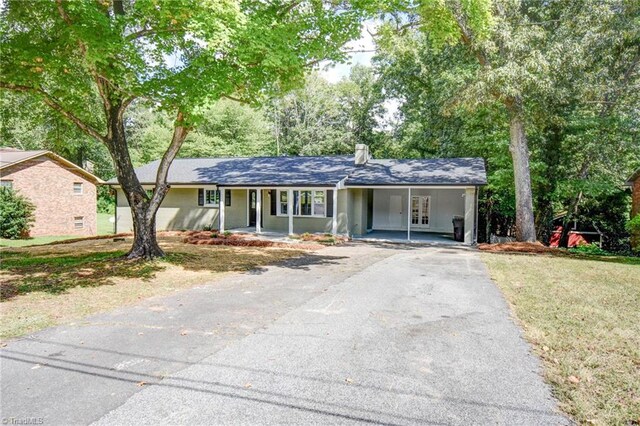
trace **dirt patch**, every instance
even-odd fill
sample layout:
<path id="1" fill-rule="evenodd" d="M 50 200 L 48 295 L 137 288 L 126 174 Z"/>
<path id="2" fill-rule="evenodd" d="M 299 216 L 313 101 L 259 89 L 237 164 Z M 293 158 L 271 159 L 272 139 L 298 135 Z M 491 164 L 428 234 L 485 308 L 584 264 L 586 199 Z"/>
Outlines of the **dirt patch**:
<path id="1" fill-rule="evenodd" d="M 493 252 L 516 253 L 547 254 L 565 254 L 562 250 L 546 246 L 539 242 L 532 243 L 530 242 L 508 242 L 504 243 L 488 244 L 486 243 L 478 245 L 478 249 L 482 251 Z"/>

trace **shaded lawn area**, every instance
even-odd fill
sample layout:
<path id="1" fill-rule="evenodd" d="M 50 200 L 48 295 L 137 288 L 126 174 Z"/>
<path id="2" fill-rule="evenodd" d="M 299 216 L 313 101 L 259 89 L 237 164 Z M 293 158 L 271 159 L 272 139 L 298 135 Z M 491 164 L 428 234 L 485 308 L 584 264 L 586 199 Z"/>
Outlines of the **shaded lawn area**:
<path id="1" fill-rule="evenodd" d="M 124 242 L 115 242 L 110 239 L 102 240 L 88 240 L 64 244 L 26 248 L 4 249 L 0 252 L 1 261 L 0 266 L 0 338 L 5 339 L 33 332 L 46 327 L 79 319 L 84 316 L 134 302 L 144 298 L 168 293 L 212 281 L 226 272 L 237 272 L 253 270 L 288 259 L 304 255 L 305 251 L 289 249 L 213 246 L 196 246 L 182 243 L 180 237 L 162 237 L 159 241 L 168 254 L 166 258 L 150 262 L 130 261 L 122 258 L 131 244 L 130 237 Z"/>
<path id="2" fill-rule="evenodd" d="M 543 359 L 545 380 L 551 384 L 563 410 L 581 424 L 638 424 L 640 420 L 640 267 L 634 259 L 615 261 L 611 259 L 593 260 L 561 256 L 482 253 L 482 258 L 489 269 L 491 276 L 504 293 L 534 350 Z"/>

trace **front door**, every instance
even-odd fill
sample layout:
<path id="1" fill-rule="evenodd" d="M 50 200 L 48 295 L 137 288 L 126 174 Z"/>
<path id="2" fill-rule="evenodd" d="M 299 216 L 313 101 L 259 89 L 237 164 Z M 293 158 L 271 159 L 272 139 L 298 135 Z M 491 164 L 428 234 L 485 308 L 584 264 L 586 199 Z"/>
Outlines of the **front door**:
<path id="1" fill-rule="evenodd" d="M 429 213 L 430 196 L 413 196 L 411 204 L 411 227 L 429 227 Z"/>
<path id="2" fill-rule="evenodd" d="M 249 198 L 248 202 L 249 206 L 249 226 L 256 226 L 257 198 L 257 191 L 255 190 L 249 190 L 249 195 L 248 193 Z"/>
<path id="3" fill-rule="evenodd" d="M 398 229 L 402 227 L 402 220 L 403 216 L 402 211 L 402 195 L 390 195 L 389 207 L 388 216 L 388 225 L 390 229 Z M 405 217 L 405 224 L 406 222 L 406 215 Z"/>

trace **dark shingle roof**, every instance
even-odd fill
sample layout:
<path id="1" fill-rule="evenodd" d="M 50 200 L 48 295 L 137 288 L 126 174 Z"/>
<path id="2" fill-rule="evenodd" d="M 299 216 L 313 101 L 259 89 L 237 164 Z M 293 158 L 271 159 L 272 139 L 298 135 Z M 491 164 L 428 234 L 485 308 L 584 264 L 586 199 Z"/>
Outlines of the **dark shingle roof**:
<path id="1" fill-rule="evenodd" d="M 169 184 L 213 184 L 222 186 L 334 186 L 344 178 L 346 186 L 373 185 L 486 185 L 486 175 L 483 160 L 478 158 L 425 159 L 413 160 L 370 160 L 366 165 L 355 166 L 353 156 L 335 156 L 307 157 L 294 157 L 210 158 L 177 159 L 172 163 L 168 177 Z M 159 161 L 155 161 L 136 169 L 136 173 L 141 184 L 154 184 Z M 118 184 L 113 178 L 108 184 Z"/>
<path id="2" fill-rule="evenodd" d="M 412 184 L 423 185 L 486 185 L 486 175 L 484 161 L 480 158 L 443 158 L 441 159 L 391 159 L 369 160 L 366 165 L 356 168 L 349 176 L 346 182 L 347 186 L 352 185 L 408 185 Z"/>

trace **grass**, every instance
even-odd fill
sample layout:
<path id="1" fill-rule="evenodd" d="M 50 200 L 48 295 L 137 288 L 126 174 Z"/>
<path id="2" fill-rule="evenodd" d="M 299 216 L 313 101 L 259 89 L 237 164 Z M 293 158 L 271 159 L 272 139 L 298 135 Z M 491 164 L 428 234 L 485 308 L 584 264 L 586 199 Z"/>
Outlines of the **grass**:
<path id="1" fill-rule="evenodd" d="M 65 235 L 61 236 L 46 236 L 29 238 L 16 240 L 4 239 L 0 238 L 0 247 L 25 247 L 48 244 L 55 242 L 78 238 L 78 235 Z M 97 231 L 98 235 L 104 235 L 113 234 L 114 224 L 109 222 L 109 219 L 113 217 L 113 214 L 109 213 L 97 213 Z"/>
<path id="2" fill-rule="evenodd" d="M 79 236 L 72 236 L 69 235 L 65 236 L 48 236 L 36 237 L 24 239 L 13 240 L 0 238 L 0 247 L 26 247 L 38 245 L 47 244 L 54 242 L 76 238 Z"/>
<path id="3" fill-rule="evenodd" d="M 114 217 L 114 213 L 97 213 L 97 231 L 98 235 L 105 235 L 114 233 L 114 223 L 111 223 L 109 220 Z"/>
<path id="4" fill-rule="evenodd" d="M 305 254 L 301 250 L 244 247 L 196 246 L 182 243 L 180 237 L 166 237 L 159 240 L 169 256 L 160 260 L 147 262 L 125 260 L 122 256 L 130 246 L 131 241 L 117 242 L 110 240 L 88 240 L 65 244 L 24 248 L 3 249 L 0 253 L 2 260 L 0 264 L 0 339 L 13 338 L 51 326 L 78 320 L 87 315 L 134 303 L 144 298 L 165 294 L 216 280 L 226 272 L 252 270 Z"/>
<path id="5" fill-rule="evenodd" d="M 543 361 L 545 379 L 551 384 L 563 410 L 581 424 L 639 424 L 640 416 L 640 268 L 636 261 L 620 262 L 540 255 L 525 255 L 482 253 L 482 258 L 487 265 L 494 280 L 504 293 L 524 331 L 527 338 Z"/>

